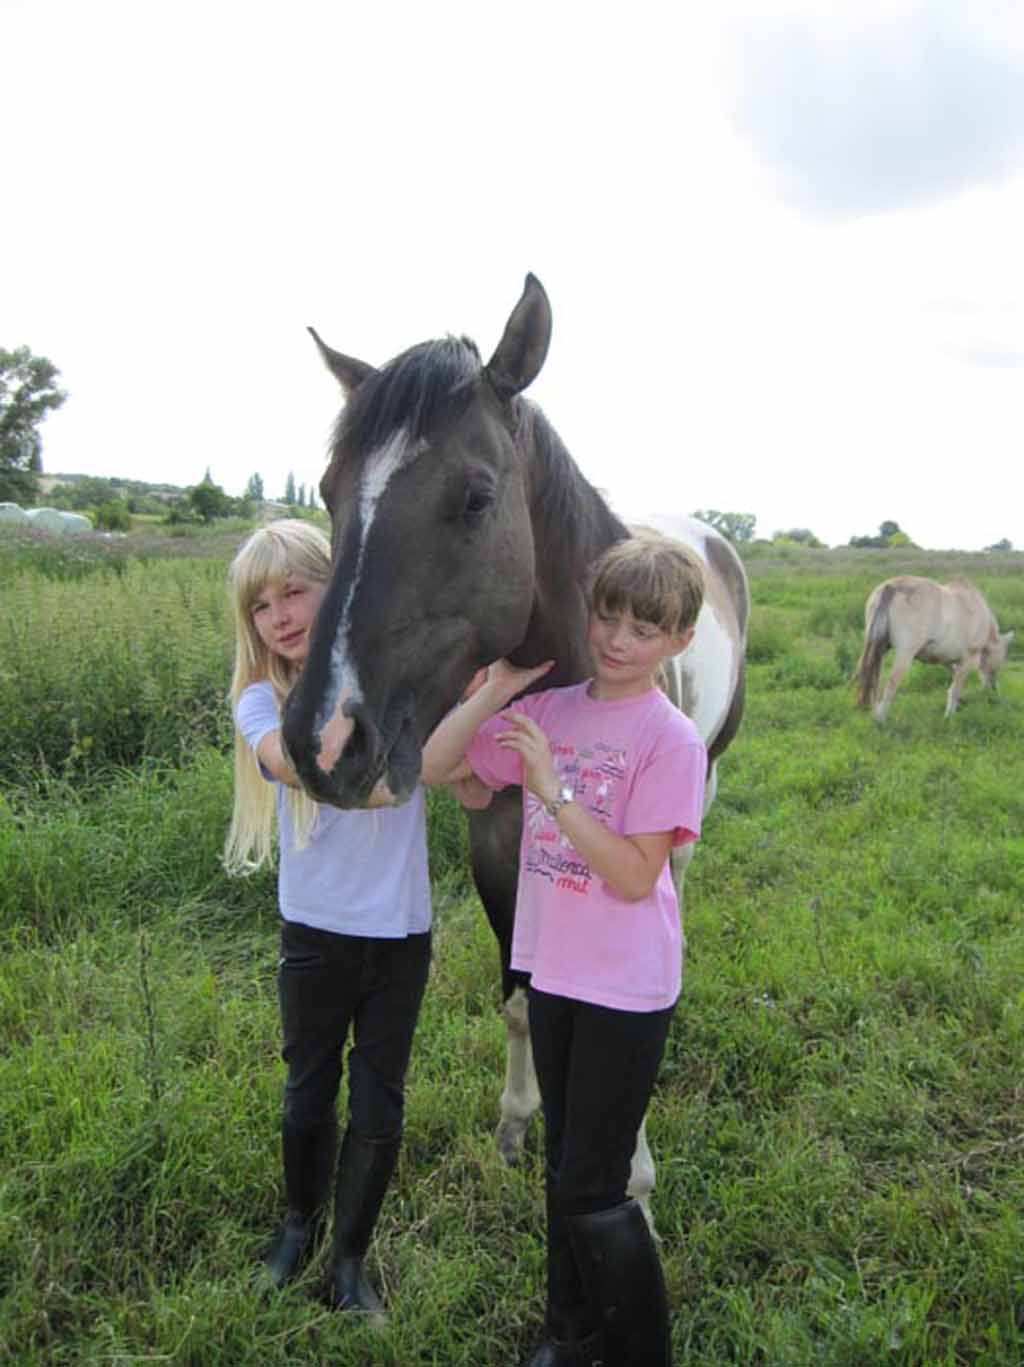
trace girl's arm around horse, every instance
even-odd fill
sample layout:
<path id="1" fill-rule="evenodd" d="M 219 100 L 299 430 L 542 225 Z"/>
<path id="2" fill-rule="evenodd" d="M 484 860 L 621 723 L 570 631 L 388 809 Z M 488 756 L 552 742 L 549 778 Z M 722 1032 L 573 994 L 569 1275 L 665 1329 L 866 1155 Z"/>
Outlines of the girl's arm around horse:
<path id="1" fill-rule="evenodd" d="M 281 740 L 281 731 L 277 729 L 265 735 L 256 747 L 256 756 L 263 768 L 276 780 L 289 787 L 297 789 L 301 788 L 300 782 L 285 753 Z M 367 805 L 370 807 L 393 806 L 394 802 L 379 783 L 371 794 Z"/>
<path id="2" fill-rule="evenodd" d="M 256 747 L 256 756 L 263 768 L 276 780 L 288 786 L 296 789 L 301 786 L 294 770 L 285 755 L 281 741 L 281 730 L 274 730 L 265 735 Z"/>
<path id="3" fill-rule="evenodd" d="M 493 716 L 502 711 L 515 696 L 550 670 L 553 660 L 531 669 L 519 669 L 504 661 L 498 661 L 490 666 L 482 683 L 470 685 L 470 694 L 462 704 L 451 711 L 439 724 L 428 739 L 423 751 L 421 779 L 425 785 L 462 784 L 465 780 L 474 779 L 474 787 L 466 789 L 466 795 L 479 797 L 478 784 L 464 756 L 480 727 Z M 456 793 L 464 801 L 461 792 Z"/>

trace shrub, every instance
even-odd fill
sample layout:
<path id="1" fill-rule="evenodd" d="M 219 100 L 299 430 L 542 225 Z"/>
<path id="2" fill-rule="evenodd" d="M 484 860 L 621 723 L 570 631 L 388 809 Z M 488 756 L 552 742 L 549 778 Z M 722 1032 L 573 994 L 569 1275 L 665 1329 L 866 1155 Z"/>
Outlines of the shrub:
<path id="1" fill-rule="evenodd" d="M 748 629 L 747 658 L 750 663 L 765 663 L 773 661 L 787 654 L 792 647 L 792 639 L 790 627 L 782 614 L 756 608 L 752 613 Z"/>

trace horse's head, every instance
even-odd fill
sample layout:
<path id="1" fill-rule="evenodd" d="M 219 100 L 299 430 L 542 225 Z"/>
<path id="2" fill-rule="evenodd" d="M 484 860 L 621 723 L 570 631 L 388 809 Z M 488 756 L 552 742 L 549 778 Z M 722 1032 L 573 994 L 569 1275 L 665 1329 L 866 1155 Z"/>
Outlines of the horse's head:
<path id="1" fill-rule="evenodd" d="M 994 687 L 999 669 L 1004 665 L 1008 657 L 1009 649 L 1016 633 L 1012 630 L 1003 634 L 993 630 L 992 636 L 980 652 L 979 670 L 987 686 Z"/>
<path id="2" fill-rule="evenodd" d="M 304 786 L 315 799 L 341 807 L 364 806 L 379 782 L 400 802 L 409 796 L 419 779 L 422 741 L 462 692 L 477 667 L 514 651 L 527 632 L 534 596 L 534 549 L 526 471 L 516 440 L 518 395 L 540 372 L 550 339 L 551 313 L 546 293 L 531 275 L 490 362 L 484 367 L 472 342 L 450 338 L 413 347 L 379 370 L 330 349 L 313 333 L 323 358 L 347 396 L 320 491 L 332 518 L 333 574 L 312 634 L 306 665 L 286 704 L 283 741 Z"/>

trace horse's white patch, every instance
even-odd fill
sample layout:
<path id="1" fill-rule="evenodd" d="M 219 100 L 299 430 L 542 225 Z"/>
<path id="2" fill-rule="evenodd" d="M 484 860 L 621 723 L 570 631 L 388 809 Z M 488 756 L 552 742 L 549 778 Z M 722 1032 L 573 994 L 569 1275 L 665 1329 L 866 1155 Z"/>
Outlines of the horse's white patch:
<path id="1" fill-rule="evenodd" d="M 719 535 L 697 519 L 660 512 L 654 512 L 649 514 L 626 517 L 627 524 L 635 531 L 648 528 L 680 541 L 696 553 L 705 564 L 708 560 L 707 547 L 707 538 Z"/>
<path id="2" fill-rule="evenodd" d="M 319 745 L 316 761 L 317 766 L 326 774 L 330 774 L 341 755 L 354 729 L 354 720 L 349 716 L 345 715 L 343 709 L 350 696 L 343 688 L 338 697 L 336 705 L 329 718 L 319 731 Z"/>
<path id="3" fill-rule="evenodd" d="M 319 764 L 327 772 L 333 768 L 348 738 L 341 715 L 341 708 L 345 703 L 362 701 L 363 694 L 357 673 L 350 664 L 348 643 L 352 603 L 359 587 L 369 533 L 374 521 L 379 503 L 395 473 L 421 453 L 427 445 L 423 440 L 412 442 L 404 428 L 396 431 L 386 444 L 370 454 L 365 463 L 359 494 L 358 509 L 359 542 L 354 570 L 348 586 L 331 649 L 327 680 L 313 731 L 319 742 Z M 342 735 L 343 739 L 340 749 L 336 743 Z"/>
<path id="4" fill-rule="evenodd" d="M 691 717 L 705 742 L 710 743 L 722 725 L 731 706 L 743 648 L 716 611 L 709 581 L 709 591 L 698 617 L 694 639 L 687 650 L 667 663 L 671 699 Z M 708 542 L 713 539 L 722 540 L 718 532 L 696 519 L 660 513 L 628 519 L 633 527 L 647 527 L 678 540 L 695 552 L 705 566 L 709 565 Z"/>
<path id="5" fill-rule="evenodd" d="M 667 661 L 672 699 L 686 711 L 707 744 L 717 734 L 731 705 L 738 665 L 736 646 L 731 634 L 718 619 L 710 605 L 704 604 L 699 615 L 694 638 L 687 650 Z"/>

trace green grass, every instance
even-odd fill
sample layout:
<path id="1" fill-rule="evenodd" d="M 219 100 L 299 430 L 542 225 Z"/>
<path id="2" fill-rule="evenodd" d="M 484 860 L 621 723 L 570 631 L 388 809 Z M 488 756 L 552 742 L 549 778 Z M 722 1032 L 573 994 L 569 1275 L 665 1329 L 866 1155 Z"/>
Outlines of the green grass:
<path id="1" fill-rule="evenodd" d="M 196 725 L 197 696 L 213 718 L 228 684 L 219 603 L 226 553 L 57 579 L 24 566 L 0 590 L 21 624 L 0 666 L 56 717 L 79 717 L 78 742 L 41 764 L 24 702 L 2 693 L 0 738 L 24 763 L 4 769 L 0 797 L 0 928 L 7 948 L 0 974 L 0 1358 L 17 1363 L 370 1364 L 502 1367 L 526 1359 L 543 1315 L 544 1264 L 540 1129 L 535 1123 L 521 1167 L 506 1169 L 493 1145 L 505 1056 L 495 944 L 466 881 L 465 825 L 446 796 L 431 794 L 431 851 L 437 926 L 435 960 L 410 1074 L 405 1146 L 371 1254 L 392 1311 L 383 1335 L 331 1315 L 320 1302 L 322 1265 L 286 1294 L 268 1299 L 258 1285 L 259 1256 L 282 1208 L 277 1136 L 283 1070 L 275 995 L 276 919 L 273 875 L 228 881 L 217 862 L 231 801 L 226 732 Z M 659 1176 L 654 1198 L 679 1362 L 844 1367 L 1019 1364 L 1024 1358 L 1024 951 L 1024 666 L 1017 641 L 995 702 L 971 679 L 962 712 L 944 721 L 945 672 L 916 665 L 883 728 L 854 708 L 850 678 L 867 591 L 902 566 L 857 554 L 804 553 L 749 561 L 755 602 L 747 717 L 721 767 L 719 795 L 689 873 L 686 982 L 648 1124 Z M 1024 595 L 1016 559 L 972 567 L 1005 627 L 1021 622 Z M 122 674 L 152 697 L 128 759 L 110 713 Z M 136 603 L 142 591 L 167 608 L 153 633 Z M 914 571 L 945 578 L 963 559 L 951 556 Z M 176 674 L 162 664 L 192 649 L 195 662 Z"/>

